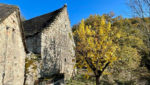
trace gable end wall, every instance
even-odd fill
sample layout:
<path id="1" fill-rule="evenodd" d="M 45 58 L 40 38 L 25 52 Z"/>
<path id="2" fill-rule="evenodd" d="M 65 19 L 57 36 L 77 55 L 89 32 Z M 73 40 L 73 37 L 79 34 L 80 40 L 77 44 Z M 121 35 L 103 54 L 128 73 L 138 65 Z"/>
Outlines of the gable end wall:
<path id="1" fill-rule="evenodd" d="M 43 76 L 51 76 L 51 75 L 60 73 L 64 73 L 65 77 L 65 79 L 70 79 L 71 75 L 72 76 L 74 69 L 74 63 L 76 63 L 71 61 L 74 59 L 74 55 L 75 55 L 73 47 L 75 46 L 72 35 L 72 32 L 69 19 L 68 17 L 67 8 L 65 7 L 56 18 L 54 22 L 48 26 L 47 27 L 42 33 L 41 40 L 41 53 L 43 61 Z"/>
<path id="2" fill-rule="evenodd" d="M 0 24 L 0 48 L 3 48 L 1 49 L 0 50 L 0 85 L 23 85 L 24 81 L 24 74 L 25 58 L 26 54 L 24 48 L 22 36 L 20 25 L 20 19 L 17 17 L 19 16 L 18 11 L 16 11 L 14 12 Z"/>

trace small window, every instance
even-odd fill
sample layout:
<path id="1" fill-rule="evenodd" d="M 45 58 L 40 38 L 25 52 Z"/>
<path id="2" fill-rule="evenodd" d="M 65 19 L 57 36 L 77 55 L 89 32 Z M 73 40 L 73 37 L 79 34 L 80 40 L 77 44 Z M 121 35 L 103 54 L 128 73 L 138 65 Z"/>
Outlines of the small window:
<path id="1" fill-rule="evenodd" d="M 16 23 L 14 19 L 13 22 L 14 23 Z"/>
<path id="2" fill-rule="evenodd" d="M 9 27 L 7 25 L 6 30 L 7 30 L 11 27 Z"/>
<path id="3" fill-rule="evenodd" d="M 13 27 L 12 31 L 14 32 L 15 30 Z"/>

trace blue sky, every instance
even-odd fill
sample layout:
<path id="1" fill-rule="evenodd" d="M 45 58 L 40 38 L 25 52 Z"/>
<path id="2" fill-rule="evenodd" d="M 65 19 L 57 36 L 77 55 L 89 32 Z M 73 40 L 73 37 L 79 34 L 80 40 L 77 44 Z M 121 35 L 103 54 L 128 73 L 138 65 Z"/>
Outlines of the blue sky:
<path id="1" fill-rule="evenodd" d="M 73 25 L 79 23 L 81 19 L 86 18 L 91 14 L 98 14 L 102 15 L 102 14 L 111 12 L 112 11 L 114 12 L 116 16 L 118 15 L 122 15 L 124 17 L 129 17 L 130 15 L 128 8 L 126 4 L 126 0 L 0 0 L 0 3 L 3 3 L 16 5 L 20 7 L 21 12 L 26 19 L 29 19 L 43 14 L 51 12 L 61 7 L 66 3 L 68 7 L 69 16 L 71 21 L 71 25 Z"/>

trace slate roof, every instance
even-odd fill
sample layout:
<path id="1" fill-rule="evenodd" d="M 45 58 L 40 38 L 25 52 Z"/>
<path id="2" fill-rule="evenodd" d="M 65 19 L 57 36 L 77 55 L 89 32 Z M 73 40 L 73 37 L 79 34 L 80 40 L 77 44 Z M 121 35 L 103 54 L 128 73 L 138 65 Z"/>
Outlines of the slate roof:
<path id="1" fill-rule="evenodd" d="M 11 14 L 15 11 L 17 11 L 19 8 L 16 6 L 12 5 L 8 5 L 0 3 L 0 23 L 4 20 Z"/>
<path id="2" fill-rule="evenodd" d="M 28 37 L 35 35 L 39 33 L 48 25 L 52 23 L 55 19 L 58 14 L 59 16 L 59 14 L 66 6 L 65 4 L 65 6 L 57 10 L 50 13 L 45 14 L 31 19 L 24 22 L 23 23 L 24 28 L 25 36 Z"/>

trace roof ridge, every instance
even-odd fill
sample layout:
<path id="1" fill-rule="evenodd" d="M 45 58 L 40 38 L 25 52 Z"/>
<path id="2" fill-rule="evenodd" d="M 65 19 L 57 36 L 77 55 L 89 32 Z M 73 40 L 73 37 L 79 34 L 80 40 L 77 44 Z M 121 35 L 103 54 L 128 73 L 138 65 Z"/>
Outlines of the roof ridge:
<path id="1" fill-rule="evenodd" d="M 56 10 L 49 13 L 38 16 L 31 19 L 27 20 L 23 22 L 24 26 L 24 29 L 26 33 L 25 32 L 26 37 L 29 36 L 29 37 L 32 36 L 36 35 L 36 34 L 41 32 L 41 30 L 42 30 L 53 22 L 54 22 L 57 16 L 59 16 L 59 14 L 67 7 L 65 6 L 62 7 Z"/>
<path id="2" fill-rule="evenodd" d="M 66 6 L 64 4 L 64 6 L 58 9 L 51 12 L 40 15 L 27 20 L 25 22 L 36 18 L 43 17 L 45 15 L 47 15 L 53 13 L 62 11 Z"/>
<path id="3" fill-rule="evenodd" d="M 18 6 L 9 4 L 0 3 L 0 8 L 2 6 L 6 6 L 11 7 L 20 8 Z"/>

